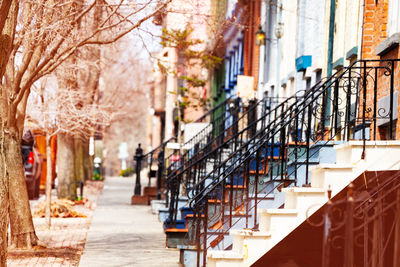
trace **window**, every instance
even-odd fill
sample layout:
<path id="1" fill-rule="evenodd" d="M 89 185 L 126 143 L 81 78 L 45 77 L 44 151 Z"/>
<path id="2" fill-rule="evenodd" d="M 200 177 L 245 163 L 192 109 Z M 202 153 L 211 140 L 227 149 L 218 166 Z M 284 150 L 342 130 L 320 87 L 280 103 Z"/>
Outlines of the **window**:
<path id="1" fill-rule="evenodd" d="M 232 15 L 232 13 L 235 8 L 235 6 L 238 0 L 228 0 L 227 5 L 227 7 L 226 18 L 230 18 Z"/>
<path id="2" fill-rule="evenodd" d="M 319 82 L 322 78 L 322 70 L 318 70 L 316 73 L 316 82 Z"/>
<path id="3" fill-rule="evenodd" d="M 400 13 L 400 1 L 398 0 L 390 0 L 389 3 L 388 26 L 387 24 L 387 36 L 389 37 L 395 33 L 400 32 L 400 19 L 399 21 Z"/>
<path id="4" fill-rule="evenodd" d="M 306 90 L 309 90 L 311 87 L 311 77 L 310 77 L 306 79 Z"/>

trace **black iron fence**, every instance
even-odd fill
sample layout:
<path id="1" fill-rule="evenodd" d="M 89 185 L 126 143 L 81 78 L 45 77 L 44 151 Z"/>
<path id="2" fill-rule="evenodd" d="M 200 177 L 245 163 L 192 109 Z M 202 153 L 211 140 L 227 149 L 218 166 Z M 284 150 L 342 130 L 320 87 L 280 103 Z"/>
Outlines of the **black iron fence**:
<path id="1" fill-rule="evenodd" d="M 318 157 L 321 148 L 333 142 L 342 142 L 356 139 L 364 141 L 363 157 L 365 157 L 365 140 L 394 139 L 398 105 L 398 94 L 394 87 L 394 70 L 398 60 L 360 60 L 348 67 L 340 70 L 330 77 L 318 82 L 314 87 L 288 99 L 267 113 L 253 113 L 251 121 L 242 129 L 237 128 L 237 133 L 232 135 L 231 140 L 236 140 L 229 143 L 233 148 L 227 157 L 222 157 L 222 148 L 218 153 L 200 154 L 186 169 L 182 168 L 173 185 L 178 187 L 183 180 L 194 181 L 187 192 L 194 215 L 188 240 L 198 247 L 198 264 L 200 264 L 200 255 L 203 254 L 203 263 L 206 263 L 207 249 L 212 248 L 234 226 L 257 229 L 258 225 L 257 207 L 262 201 L 267 200 L 276 189 L 293 185 L 306 186 L 310 183 L 309 171 L 313 158 Z M 208 162 L 203 157 L 207 159 L 216 157 L 217 159 L 209 170 L 201 165 Z M 196 173 L 199 169 L 204 171 Z"/>
<path id="2" fill-rule="evenodd" d="M 179 196 L 184 195 L 193 196 L 193 190 L 200 180 L 222 163 L 227 157 L 240 147 L 243 141 L 253 137 L 257 131 L 254 121 L 258 118 L 263 121 L 263 125 L 273 116 L 269 115 L 273 106 L 276 106 L 279 101 L 279 98 L 266 98 L 259 101 L 250 101 L 244 104 L 237 99 L 230 103 L 228 103 L 229 115 L 215 121 L 213 125 L 213 130 L 208 131 L 211 133 L 202 147 L 196 146 L 191 149 L 187 150 L 183 157 L 183 164 L 169 172 L 168 178 L 170 202 L 169 208 L 170 212 L 170 219 L 168 223 L 173 226 L 176 223 L 179 211 L 178 208 Z"/>

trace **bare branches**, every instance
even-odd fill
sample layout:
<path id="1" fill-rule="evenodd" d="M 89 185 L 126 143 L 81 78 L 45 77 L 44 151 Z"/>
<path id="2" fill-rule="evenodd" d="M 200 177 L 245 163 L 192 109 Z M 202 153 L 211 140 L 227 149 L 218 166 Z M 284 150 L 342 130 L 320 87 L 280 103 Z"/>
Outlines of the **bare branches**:
<path id="1" fill-rule="evenodd" d="M 2 0 L 0 6 L 0 32 L 2 32 L 5 24 L 6 23 L 7 15 L 9 12 L 11 6 L 12 0 Z"/>
<path id="2" fill-rule="evenodd" d="M 119 40 L 133 30 L 139 27 L 145 22 L 168 5 L 173 0 L 165 0 L 155 8 L 158 1 L 154 0 L 149 0 L 143 3 L 133 4 L 124 0 L 120 0 L 116 3 L 112 1 L 96 0 L 89 1 L 81 0 L 60 1 L 36 0 L 25 0 L 21 9 L 18 22 L 20 26 L 15 34 L 16 38 L 12 52 L 13 58 L 8 63 L 13 65 L 14 70 L 9 72 L 7 79 L 12 81 L 12 91 L 14 95 L 13 104 L 18 105 L 26 91 L 40 78 L 51 73 L 82 47 L 90 45 L 99 45 L 110 44 Z M 97 9 L 101 9 L 104 16 L 100 17 L 98 23 L 95 27 L 81 26 L 86 21 L 91 20 Z"/>

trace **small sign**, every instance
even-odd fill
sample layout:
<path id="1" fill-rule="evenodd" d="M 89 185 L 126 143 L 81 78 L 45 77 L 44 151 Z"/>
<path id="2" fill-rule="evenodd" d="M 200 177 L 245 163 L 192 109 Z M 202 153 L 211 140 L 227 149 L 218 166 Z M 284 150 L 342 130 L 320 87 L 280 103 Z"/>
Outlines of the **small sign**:
<path id="1" fill-rule="evenodd" d="M 129 157 L 128 151 L 128 147 L 126 142 L 121 142 L 119 146 L 119 151 L 118 158 L 121 159 L 125 159 Z"/>
<path id="2" fill-rule="evenodd" d="M 237 96 L 243 99 L 253 99 L 254 97 L 255 92 L 254 91 L 254 77 L 250 76 L 238 75 L 237 78 Z"/>

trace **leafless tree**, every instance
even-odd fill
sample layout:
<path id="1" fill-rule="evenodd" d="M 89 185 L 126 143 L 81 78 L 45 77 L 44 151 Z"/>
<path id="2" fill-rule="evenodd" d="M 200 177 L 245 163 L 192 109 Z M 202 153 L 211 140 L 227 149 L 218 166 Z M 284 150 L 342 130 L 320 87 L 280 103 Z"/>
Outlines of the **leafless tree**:
<path id="1" fill-rule="evenodd" d="M 134 29 L 139 27 L 161 9 L 171 0 L 160 1 L 155 7 L 155 1 L 148 1 L 143 3 L 122 0 L 111 2 L 104 0 L 78 0 L 60 1 L 34 0 L 0 0 L 0 29 L 1 33 L 0 52 L 0 168 L 0 231 L 0 266 L 4 266 L 6 261 L 7 231 L 9 220 L 11 231 L 11 244 L 16 247 L 30 247 L 38 242 L 34 229 L 27 194 L 21 157 L 21 141 L 26 111 L 27 100 L 34 83 L 43 77 L 55 71 L 60 65 L 67 61 L 76 53 L 79 48 L 91 45 L 109 44 L 118 40 Z M 102 15 L 97 27 L 82 27 L 81 22 L 92 16 L 98 8 L 102 9 Z"/>

